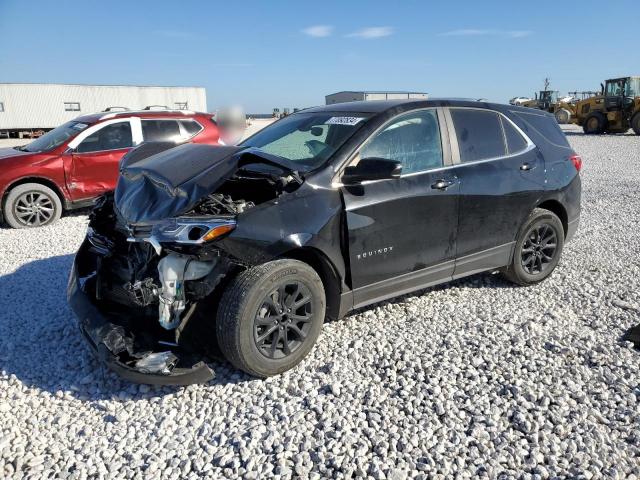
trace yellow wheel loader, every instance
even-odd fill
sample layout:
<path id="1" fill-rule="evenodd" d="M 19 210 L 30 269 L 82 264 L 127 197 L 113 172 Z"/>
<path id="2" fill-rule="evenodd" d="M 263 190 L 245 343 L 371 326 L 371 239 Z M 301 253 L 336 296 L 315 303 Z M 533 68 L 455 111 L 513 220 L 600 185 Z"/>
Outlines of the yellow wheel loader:
<path id="1" fill-rule="evenodd" d="M 536 94 L 534 99 L 527 101 L 522 103 L 521 106 L 539 109 L 544 110 L 548 112 L 553 113 L 555 109 L 555 105 L 558 100 L 558 91 L 544 90 Z"/>
<path id="2" fill-rule="evenodd" d="M 599 95 L 579 101 L 575 104 L 575 112 L 570 122 L 582 126 L 585 134 L 620 133 L 626 133 L 631 127 L 636 134 L 640 136 L 640 76 L 606 80 Z"/>

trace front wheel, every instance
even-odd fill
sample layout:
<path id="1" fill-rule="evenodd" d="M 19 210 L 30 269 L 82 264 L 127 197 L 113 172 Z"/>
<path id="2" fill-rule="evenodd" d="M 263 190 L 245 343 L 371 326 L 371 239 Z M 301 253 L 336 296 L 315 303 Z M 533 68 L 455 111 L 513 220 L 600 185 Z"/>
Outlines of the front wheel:
<path id="1" fill-rule="evenodd" d="M 226 288 L 220 301 L 216 323 L 217 339 L 225 358 L 238 368 L 256 377 L 267 377 L 281 373 L 294 367 L 310 352 L 320 333 L 325 315 L 325 293 L 321 279 L 309 265 L 296 260 L 281 259 L 251 268 L 239 274 Z"/>
<path id="2" fill-rule="evenodd" d="M 14 228 L 30 228 L 48 225 L 56 221 L 61 217 L 62 211 L 62 204 L 60 199 L 56 193 L 50 188 L 44 185 L 36 183 L 26 183 L 13 188 L 9 191 L 4 204 L 4 216 L 7 223 Z"/>
<path id="3" fill-rule="evenodd" d="M 595 112 L 586 118 L 583 126 L 583 130 L 585 134 L 601 134 L 605 132 L 607 126 L 607 122 L 605 116 L 599 112 Z"/>
<path id="4" fill-rule="evenodd" d="M 507 279 L 517 284 L 525 286 L 541 282 L 551 274 L 559 262 L 564 243 L 564 229 L 560 220 L 552 211 L 536 208 L 531 214 L 527 221 L 518 234 L 511 264 L 501 271 Z"/>

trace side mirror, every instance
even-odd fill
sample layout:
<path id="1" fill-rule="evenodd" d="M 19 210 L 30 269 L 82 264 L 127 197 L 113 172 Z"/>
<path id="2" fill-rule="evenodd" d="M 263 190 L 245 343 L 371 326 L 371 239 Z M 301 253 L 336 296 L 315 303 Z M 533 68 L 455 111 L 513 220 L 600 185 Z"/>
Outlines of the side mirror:
<path id="1" fill-rule="evenodd" d="M 321 136 L 324 132 L 323 128 L 318 126 L 313 126 L 312 128 L 311 126 L 310 132 L 313 136 L 317 136 L 317 137 Z"/>
<path id="2" fill-rule="evenodd" d="M 341 181 L 345 185 L 356 185 L 364 181 L 381 180 L 386 179 L 399 178 L 401 174 L 402 166 L 399 161 L 381 158 L 364 158 L 359 161 L 357 165 L 349 166 L 345 168 Z"/>

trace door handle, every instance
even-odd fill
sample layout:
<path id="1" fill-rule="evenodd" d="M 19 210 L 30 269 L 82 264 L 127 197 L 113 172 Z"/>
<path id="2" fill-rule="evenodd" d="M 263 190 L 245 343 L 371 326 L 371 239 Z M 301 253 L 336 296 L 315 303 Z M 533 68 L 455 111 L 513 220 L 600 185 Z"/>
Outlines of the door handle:
<path id="1" fill-rule="evenodd" d="M 431 189 L 445 190 L 456 183 L 455 181 L 451 180 L 440 179 L 431 185 Z"/>
<path id="2" fill-rule="evenodd" d="M 534 169 L 535 167 L 528 163 L 524 163 L 520 166 L 520 170 L 525 171 L 529 171 Z"/>

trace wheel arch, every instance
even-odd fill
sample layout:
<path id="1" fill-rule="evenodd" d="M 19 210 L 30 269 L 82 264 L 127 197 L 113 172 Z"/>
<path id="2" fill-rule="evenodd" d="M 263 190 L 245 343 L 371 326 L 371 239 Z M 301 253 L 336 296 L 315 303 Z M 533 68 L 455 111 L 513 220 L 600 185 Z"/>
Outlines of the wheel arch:
<path id="1" fill-rule="evenodd" d="M 333 264 L 327 256 L 319 250 L 313 247 L 301 247 L 286 252 L 277 258 L 287 258 L 301 261 L 307 264 L 316 271 L 322 281 L 325 292 L 326 300 L 326 316 L 333 321 L 339 318 L 341 291 L 341 279 L 337 270 Z"/>
<path id="2" fill-rule="evenodd" d="M 544 209 L 550 211 L 556 215 L 560 220 L 563 226 L 564 234 L 566 238 L 568 231 L 568 214 L 565 208 L 562 203 L 556 200 L 552 199 L 547 199 L 534 207 Z"/>
<path id="3" fill-rule="evenodd" d="M 16 180 L 7 186 L 2 195 L 1 202 L 3 208 L 7 196 L 12 189 L 16 187 L 24 184 L 33 183 L 40 184 L 52 189 L 56 194 L 59 198 L 64 210 L 67 204 L 67 200 L 64 194 L 61 189 L 57 183 L 47 178 L 43 177 L 39 177 L 29 176 L 31 177 L 26 177 Z"/>

